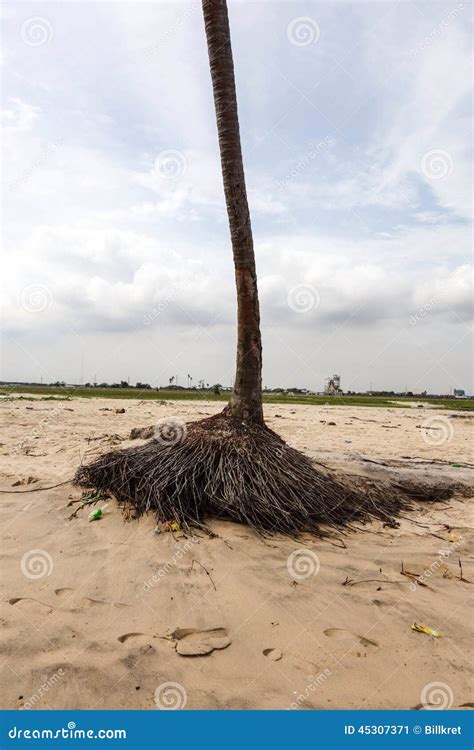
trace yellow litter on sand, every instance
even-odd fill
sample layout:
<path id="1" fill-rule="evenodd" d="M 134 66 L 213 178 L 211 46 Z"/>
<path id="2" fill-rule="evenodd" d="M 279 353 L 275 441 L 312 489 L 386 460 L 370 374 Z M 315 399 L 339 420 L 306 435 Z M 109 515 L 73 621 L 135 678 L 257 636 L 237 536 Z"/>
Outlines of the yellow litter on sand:
<path id="1" fill-rule="evenodd" d="M 164 532 L 173 532 L 180 531 L 181 529 L 179 522 L 175 520 L 170 521 L 166 521 L 162 523 L 157 525 L 155 529 L 155 535 L 158 535 Z"/>
<path id="2" fill-rule="evenodd" d="M 441 637 L 441 632 L 438 630 L 433 629 L 422 625 L 418 625 L 416 622 L 412 624 L 411 628 L 416 631 L 424 633 L 430 635 L 434 637 Z"/>

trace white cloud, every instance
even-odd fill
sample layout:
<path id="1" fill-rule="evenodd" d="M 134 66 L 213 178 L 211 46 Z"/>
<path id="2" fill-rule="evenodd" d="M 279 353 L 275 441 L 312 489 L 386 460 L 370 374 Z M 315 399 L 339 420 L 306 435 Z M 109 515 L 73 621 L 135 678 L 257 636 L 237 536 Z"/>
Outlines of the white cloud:
<path id="1" fill-rule="evenodd" d="M 5 108 L 1 109 L 2 127 L 5 133 L 13 132 L 18 133 L 23 133 L 32 130 L 40 116 L 42 110 L 37 106 L 33 105 L 26 102 L 17 97 L 10 97 Z"/>
<path id="2" fill-rule="evenodd" d="M 299 378 L 299 371 L 282 352 L 279 335 L 305 359 L 311 359 L 314 347 L 329 330 L 335 341 L 319 357 L 331 371 L 343 355 L 346 369 L 372 357 L 374 350 L 409 329 L 409 316 L 430 301 L 430 314 L 423 317 L 423 338 L 433 357 L 465 330 L 461 322 L 469 318 L 470 174 L 467 7 L 436 35 L 430 34 L 453 6 L 431 5 L 421 14 L 412 3 L 357 3 L 348 15 L 344 2 L 317 6 L 321 37 L 316 44 L 300 49 L 288 43 L 286 29 L 295 14 L 293 4 L 235 4 L 230 9 L 249 200 L 255 235 L 266 357 L 277 379 Z M 65 331 L 80 333 L 97 354 L 137 329 L 133 342 L 126 338 L 139 367 L 148 367 L 148 346 L 160 339 L 160 352 L 174 361 L 185 351 L 221 381 L 219 358 L 222 350 L 225 373 L 233 367 L 235 292 L 205 38 L 199 4 L 139 3 L 133 14 L 126 3 L 47 6 L 55 38 L 38 50 L 23 44 L 19 33 L 25 13 L 11 6 L 6 18 L 7 42 L 3 120 L 5 124 L 4 155 L 6 190 L 3 268 L 6 297 L 6 333 L 53 367 L 67 367 Z M 303 281 L 318 288 L 321 304 L 306 315 L 295 315 L 287 305 L 288 288 Z M 441 179 L 421 168 L 426 153 L 448 153 L 448 169 Z M 49 303 L 43 313 L 24 308 L 24 290 L 36 287 Z M 397 351 L 379 370 L 388 380 L 405 354 L 406 339 Z M 177 153 L 177 175 L 156 166 L 162 154 Z M 456 353 L 453 382 L 470 373 L 461 352 Z M 410 364 L 421 378 L 424 359 L 412 346 Z M 16 378 L 27 372 L 26 358 L 14 358 Z M 315 158 L 307 158 L 309 147 L 330 138 Z M 296 173 L 280 190 L 277 185 L 294 169 Z M 437 383 L 447 387 L 440 369 Z M 431 39 L 418 51 L 420 40 Z"/>
<path id="3" fill-rule="evenodd" d="M 49 290 L 53 301 L 48 310 L 48 335 L 72 325 L 76 330 L 125 330 L 142 325 L 144 317 L 166 300 L 171 300 L 165 315 L 151 317 L 160 328 L 183 323 L 217 326 L 234 322 L 235 298 L 229 248 L 227 273 L 217 275 L 211 263 L 195 259 L 189 242 L 173 249 L 165 243 L 131 231 L 63 226 L 37 227 L 23 248 L 13 254 L 6 275 L 6 288 L 9 304 L 6 316 L 8 331 L 28 330 L 32 324 L 41 328 L 42 316 L 33 317 L 22 303 L 24 285 L 38 285 Z M 275 325 L 309 327 L 346 322 L 348 326 L 376 327 L 388 319 L 405 327 L 409 314 L 433 297 L 439 299 L 433 314 L 468 319 L 471 278 L 466 265 L 452 269 L 441 262 L 427 270 L 423 267 L 409 272 L 401 263 L 392 260 L 397 256 L 400 239 L 362 241 L 358 242 L 306 235 L 296 236 L 284 235 L 258 240 L 256 244 L 263 320 Z M 288 304 L 288 291 L 297 284 L 306 284 L 319 290 L 320 304 L 307 316 L 295 316 Z M 446 228 L 440 238 L 438 229 L 427 228 L 403 240 L 406 249 L 422 244 L 429 247 L 435 240 L 442 245 L 453 240 L 451 231 Z M 382 262 L 381 255 L 391 258 L 392 262 Z"/>

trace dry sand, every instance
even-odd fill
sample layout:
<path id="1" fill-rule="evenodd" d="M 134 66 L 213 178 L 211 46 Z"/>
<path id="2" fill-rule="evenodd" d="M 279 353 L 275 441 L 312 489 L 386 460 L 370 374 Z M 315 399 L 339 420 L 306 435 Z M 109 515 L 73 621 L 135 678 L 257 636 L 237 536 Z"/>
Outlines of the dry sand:
<path id="1" fill-rule="evenodd" d="M 404 709 L 440 701 L 455 708 L 471 703 L 469 639 L 472 619 L 467 606 L 473 591 L 472 522 L 468 497 L 456 496 L 447 503 L 421 506 L 395 531 L 374 523 L 363 531 L 323 540 L 307 536 L 298 540 L 275 538 L 263 540 L 246 527 L 221 521 L 212 523 L 216 538 L 167 533 L 155 537 L 153 517 L 126 523 L 112 499 L 104 519 L 90 524 L 85 509 L 68 521 L 81 491 L 68 484 L 49 491 L 1 495 L 2 646 L 1 708 L 110 709 L 155 709 L 165 702 L 193 709 L 375 708 Z M 278 405 L 265 408 L 268 421 L 289 443 L 325 463 L 364 472 L 414 472 L 444 481 L 452 477 L 473 486 L 472 469 L 451 467 L 452 463 L 472 462 L 472 417 L 434 410 L 352 408 Z M 1 402 L 0 488 L 20 490 L 55 484 L 71 477 L 78 463 L 114 445 L 128 446 L 130 429 L 172 415 L 193 420 L 220 410 L 220 403 L 161 403 L 85 399 L 54 401 L 15 399 Z M 163 637 L 177 628 L 223 629 L 213 636 L 215 645 L 231 644 L 198 658 L 178 654 L 175 641 Z M 422 421 L 441 417 L 426 434 L 447 439 L 437 446 L 423 440 Z M 413 621 L 442 630 L 440 639 L 411 630 Z M 424 576 L 425 587 L 400 574 L 402 561 L 405 571 Z M 29 477 L 38 482 L 12 488 L 14 481 L 27 482 Z"/>

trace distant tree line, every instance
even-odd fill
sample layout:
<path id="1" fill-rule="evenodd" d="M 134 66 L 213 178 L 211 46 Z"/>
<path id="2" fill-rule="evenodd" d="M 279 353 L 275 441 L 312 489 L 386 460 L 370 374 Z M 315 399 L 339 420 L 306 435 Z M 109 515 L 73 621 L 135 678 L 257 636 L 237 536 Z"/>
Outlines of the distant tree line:
<path id="1" fill-rule="evenodd" d="M 204 391 L 218 395 L 232 389 L 219 383 L 210 385 L 202 380 L 198 382 L 197 386 L 181 386 L 174 384 L 153 388 L 150 384 L 138 381 L 135 385 L 130 385 L 125 379 L 115 383 L 101 382 L 88 382 L 82 385 L 78 384 L 68 384 L 63 379 L 48 383 L 19 381 L 0 381 L 0 386 L 22 386 L 76 388 L 82 387 L 87 388 L 106 388 L 115 389 L 160 390 L 190 391 L 197 392 Z M 290 388 L 277 387 L 272 389 L 266 387 L 262 390 L 266 394 L 323 395 L 327 398 L 339 398 L 340 396 L 357 397 L 413 398 L 440 399 L 454 399 L 461 396 L 468 398 L 472 396 L 466 396 L 464 391 L 458 389 L 453 393 L 445 394 L 428 393 L 426 390 L 417 394 L 410 390 L 401 392 L 396 392 L 392 390 L 371 390 L 364 392 L 348 390 L 343 393 L 334 395 L 318 393 L 305 388 L 294 387 Z"/>
<path id="2" fill-rule="evenodd" d="M 123 380 L 118 383 L 109 383 L 107 382 L 95 383 L 88 382 L 84 384 L 83 388 L 109 388 L 116 389 L 120 388 L 127 389 L 134 389 L 142 390 L 147 389 L 151 390 L 153 388 L 149 383 L 137 382 L 135 386 L 130 384 L 126 381 Z M 211 386 L 208 384 L 200 386 L 186 387 L 171 384 L 163 388 L 169 390 L 178 390 L 182 391 L 189 390 L 196 391 L 205 389 L 218 395 L 223 391 L 230 390 L 219 384 L 215 384 Z M 57 386 L 64 386 L 67 384 L 63 381 L 56 381 L 55 383 L 51 383 L 50 385 Z M 157 391 L 163 389 L 161 386 L 153 389 Z"/>

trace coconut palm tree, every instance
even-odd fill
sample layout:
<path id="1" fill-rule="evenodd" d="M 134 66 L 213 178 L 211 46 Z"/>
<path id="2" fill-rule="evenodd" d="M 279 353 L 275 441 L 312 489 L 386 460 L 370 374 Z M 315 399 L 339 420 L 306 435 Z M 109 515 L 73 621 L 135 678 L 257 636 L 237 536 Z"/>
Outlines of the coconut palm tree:
<path id="1" fill-rule="evenodd" d="M 137 516 L 152 510 L 160 522 L 176 518 L 183 526 L 201 525 L 209 518 L 222 516 L 262 529 L 293 533 L 304 530 L 321 531 L 321 525 L 339 526 L 376 517 L 393 524 L 394 515 L 408 506 L 403 497 L 392 488 L 391 492 L 366 491 L 346 478 L 342 482 L 325 468 L 316 467 L 305 455 L 289 446 L 264 423 L 261 387 L 262 354 L 256 268 L 240 141 L 236 93 L 226 0 L 202 0 L 218 131 L 224 189 L 234 259 L 238 314 L 236 378 L 229 403 L 222 413 L 186 425 L 177 420 L 159 421 L 153 439 L 143 445 L 105 454 L 91 464 L 78 468 L 75 480 L 77 484 L 111 492 L 128 510 L 131 506 Z"/>
<path id="2" fill-rule="evenodd" d="M 217 124 L 224 189 L 233 253 L 237 294 L 237 356 L 235 382 L 228 409 L 230 414 L 243 420 L 263 424 L 262 392 L 262 352 L 256 268 L 250 215 L 247 197 L 240 136 L 234 70 L 227 5 L 225 1 L 215 0 L 203 0 L 203 9 Z"/>

